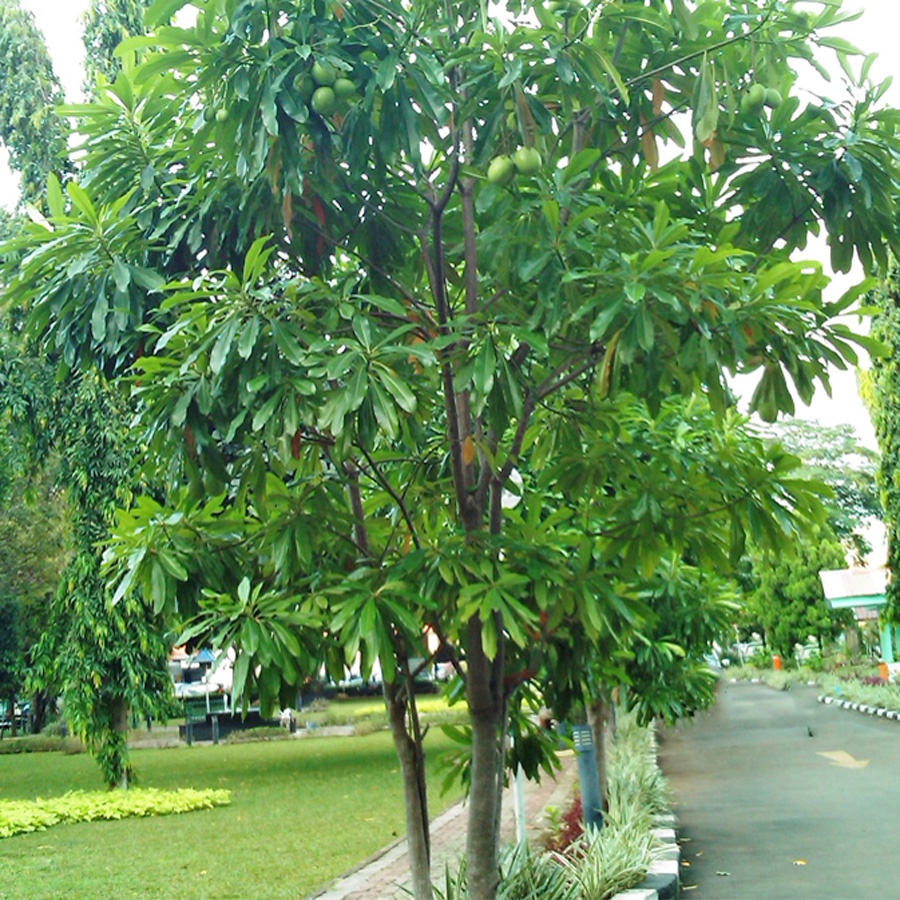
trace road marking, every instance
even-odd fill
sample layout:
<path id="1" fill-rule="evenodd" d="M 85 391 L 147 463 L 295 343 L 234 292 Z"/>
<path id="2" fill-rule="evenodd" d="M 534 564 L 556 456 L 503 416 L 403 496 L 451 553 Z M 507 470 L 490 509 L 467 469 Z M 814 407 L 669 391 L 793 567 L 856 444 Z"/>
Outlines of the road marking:
<path id="1" fill-rule="evenodd" d="M 869 760 L 857 760 L 844 750 L 824 752 L 820 751 L 817 754 L 830 760 L 833 764 L 841 767 L 858 769 L 866 767 L 869 763 Z"/>

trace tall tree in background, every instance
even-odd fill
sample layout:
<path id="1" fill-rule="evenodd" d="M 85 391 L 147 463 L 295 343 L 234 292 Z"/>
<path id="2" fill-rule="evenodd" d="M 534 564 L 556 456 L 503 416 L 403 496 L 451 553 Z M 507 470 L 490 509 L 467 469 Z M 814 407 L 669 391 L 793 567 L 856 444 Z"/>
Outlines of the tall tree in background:
<path id="1" fill-rule="evenodd" d="M 684 561 L 683 526 L 700 515 L 687 496 L 677 517 L 668 520 L 645 480 L 648 470 L 612 472 L 603 453 L 611 435 L 630 440 L 614 404 L 631 393 L 653 416 L 670 397 L 705 393 L 717 418 L 727 416 L 726 371 L 758 373 L 752 407 L 768 420 L 794 408 L 788 378 L 805 401 L 832 364 L 856 363 L 853 333 L 835 320 L 857 297 L 825 302 L 822 266 L 794 259 L 812 231 L 827 230 L 834 269 L 881 264 L 898 240 L 897 119 L 832 29 L 845 19 L 838 4 L 727 2 L 563 5 L 510 2 L 493 19 L 484 4 L 269 0 L 199 3 L 196 25 L 182 30 L 165 24 L 185 2 L 159 0 L 148 13 L 158 49 L 135 69 L 129 63 L 95 103 L 72 108 L 83 152 L 78 182 L 49 181 L 47 220 L 7 247 L 8 301 L 29 307 L 29 331 L 76 370 L 137 373 L 130 385 L 142 415 L 148 472 L 167 472 L 167 496 L 142 496 L 121 516 L 110 551 L 122 602 L 135 590 L 172 616 L 196 613 L 191 632 L 236 649 L 235 687 L 272 705 L 320 660 L 326 631 L 330 661 L 381 662 L 387 708 L 403 771 L 415 894 L 431 897 L 422 742 L 412 687 L 427 625 L 459 664 L 471 717 L 471 793 L 467 851 L 470 896 L 496 896 L 500 801 L 509 710 L 535 644 L 565 623 L 596 641 L 643 613 L 636 583 Z M 767 457 L 763 474 L 784 489 L 759 499 L 753 481 L 727 505 L 728 543 L 791 524 L 789 467 Z M 834 47 L 852 93 L 825 101 L 795 90 L 796 66 L 821 64 Z M 591 510 L 622 474 L 616 526 L 594 531 Z M 597 470 L 576 494 L 562 460 L 594 459 Z M 706 480 L 730 479 L 728 459 L 710 459 Z M 642 606 L 678 599 L 648 589 Z M 669 443 L 689 444 L 687 420 Z M 660 166 L 662 141 L 675 158 Z"/>
<path id="2" fill-rule="evenodd" d="M 834 611 L 827 606 L 819 574 L 823 570 L 846 568 L 845 550 L 827 527 L 786 545 L 780 552 L 756 550 L 751 555 L 756 587 L 749 599 L 748 616 L 763 628 L 767 645 L 786 659 L 793 659 L 795 644 L 804 644 L 810 636 L 816 638 L 821 648 L 825 640 L 836 638 L 844 626 L 852 624 L 851 610 Z"/>
<path id="3" fill-rule="evenodd" d="M 887 567 L 891 575 L 887 584 L 887 615 L 894 622 L 900 621 L 900 273 L 895 262 L 878 288 L 870 293 L 868 301 L 877 311 L 873 317 L 872 335 L 885 344 L 886 352 L 873 358 L 871 371 L 866 384 L 869 407 L 881 453 L 879 484 L 887 534 Z"/>
<path id="4" fill-rule="evenodd" d="M 55 107 L 64 101 L 64 97 L 43 38 L 35 24 L 33 15 L 21 8 L 18 0 L 5 0 L 0 6 L 0 142 L 8 150 L 10 167 L 21 175 L 21 195 L 24 202 L 39 204 L 45 191 L 47 173 L 65 171 L 68 167 L 67 129 L 63 120 L 56 115 Z"/>
<path id="5" fill-rule="evenodd" d="M 29 680 L 42 695 L 62 696 L 66 715 L 92 749 L 108 785 L 127 785 L 130 770 L 125 739 L 129 711 L 157 715 L 166 710 L 169 687 L 161 625 L 134 598 L 114 606 L 99 570 L 103 546 L 116 504 L 128 496 L 134 471 L 130 465 L 125 410 L 109 391 L 100 375 L 92 371 L 71 372 L 56 347 L 37 352 L 21 329 L 21 317 L 14 312 L 4 319 L 3 357 L 0 361 L 0 397 L 7 440 L 17 444 L 23 472 L 45 471 L 45 477 L 56 478 L 66 494 L 74 541 L 74 556 L 63 571 L 38 636 L 33 634 L 28 653 Z M 9 3 L 0 10 L 0 44 L 22 42 L 2 63 L 18 67 L 4 83 L 0 98 L 0 136 L 9 148 L 11 163 L 23 172 L 23 200 L 39 206 L 49 177 L 68 172 L 65 124 L 53 105 L 62 100 L 43 41 L 30 16 Z M 104 66 L 103 53 L 114 49 L 124 28 L 138 28 L 139 19 L 130 0 L 90 7 L 88 61 L 92 74 Z"/>
<path id="6" fill-rule="evenodd" d="M 143 13 L 152 0 L 91 0 L 91 4 L 83 16 L 83 40 L 86 52 L 84 91 L 88 96 L 95 91 L 98 84 L 113 82 L 122 66 L 121 62 L 114 53 L 121 42 L 127 38 L 143 34 Z"/>
<path id="7" fill-rule="evenodd" d="M 790 419 L 771 426 L 766 430 L 790 452 L 796 454 L 802 461 L 801 473 L 806 477 L 826 485 L 833 495 L 824 499 L 830 529 L 859 562 L 871 549 L 864 532 L 868 523 L 881 517 L 882 513 L 878 482 L 879 454 L 862 444 L 851 425 L 825 426 L 817 422 Z"/>

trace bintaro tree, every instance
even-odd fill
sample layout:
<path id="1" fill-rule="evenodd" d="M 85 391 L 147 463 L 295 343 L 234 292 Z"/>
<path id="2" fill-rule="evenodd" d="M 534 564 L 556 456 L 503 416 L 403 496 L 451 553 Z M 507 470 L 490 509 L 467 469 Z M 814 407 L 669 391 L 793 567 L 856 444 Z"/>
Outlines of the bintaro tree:
<path id="1" fill-rule="evenodd" d="M 881 106 L 883 88 L 867 82 L 868 66 L 834 29 L 848 18 L 836 3 L 746 2 L 611 4 L 460 4 L 270 0 L 197 3 L 194 25 L 168 25 L 183 0 L 158 0 L 145 15 L 154 33 L 120 47 L 123 70 L 94 102 L 67 109 L 79 138 L 79 173 L 66 186 L 49 179 L 46 220 L 6 247 L 7 303 L 28 306 L 28 331 L 72 368 L 125 376 L 141 415 L 144 466 L 167 484 L 166 496 L 144 494 L 121 517 L 107 558 L 120 603 L 136 591 L 168 616 L 189 621 L 188 632 L 236 649 L 235 690 L 272 706 L 325 659 L 333 669 L 360 656 L 365 670 L 378 660 L 404 780 L 416 897 L 431 897 L 422 741 L 412 686 L 430 632 L 458 666 L 471 716 L 468 878 L 470 896 L 494 897 L 507 720 L 522 684 L 522 655 L 565 616 L 593 636 L 609 636 L 640 602 L 654 604 L 653 575 L 666 564 L 694 565 L 655 533 L 673 536 L 639 480 L 621 497 L 628 538 L 571 527 L 592 498 L 564 490 L 558 462 L 595 452 L 605 411 L 628 391 L 655 413 L 669 397 L 705 394 L 720 420 L 730 404 L 724 373 L 757 373 L 752 408 L 768 420 L 794 407 L 787 381 L 807 401 L 831 365 L 856 364 L 854 345 L 868 342 L 834 319 L 854 303 L 857 292 L 826 302 L 823 265 L 797 257 L 811 232 L 827 232 L 833 269 L 881 266 L 897 240 L 896 113 Z M 728 539 L 790 522 L 791 505 L 742 509 L 735 499 Z M 797 89 L 798 69 L 842 68 L 841 84 L 827 100 Z M 650 582 L 642 598 L 615 587 L 636 569 Z M 604 496 L 603 456 L 588 489 Z"/>

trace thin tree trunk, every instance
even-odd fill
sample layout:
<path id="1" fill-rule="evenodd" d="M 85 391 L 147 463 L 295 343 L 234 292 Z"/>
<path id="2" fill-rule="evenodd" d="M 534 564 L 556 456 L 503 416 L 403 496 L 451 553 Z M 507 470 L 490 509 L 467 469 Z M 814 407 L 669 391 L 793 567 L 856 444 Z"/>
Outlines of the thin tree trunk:
<path id="1" fill-rule="evenodd" d="M 467 864 L 468 894 L 471 900 L 493 900 L 499 884 L 499 829 L 501 797 L 500 786 L 503 770 L 502 747 L 503 716 L 502 651 L 498 649 L 498 656 L 491 662 L 484 652 L 481 639 L 482 623 L 476 616 L 469 622 L 467 655 L 468 667 L 467 689 L 472 725 L 472 769 L 467 832 Z M 502 632 L 497 641 L 502 645 Z"/>
<path id="2" fill-rule="evenodd" d="M 115 697 L 111 702 L 111 721 L 115 735 L 118 757 L 117 763 L 120 771 L 119 787 L 123 790 L 127 790 L 129 786 L 129 769 L 127 743 L 128 717 L 128 707 L 124 697 Z"/>
<path id="3" fill-rule="evenodd" d="M 602 801 L 602 808 L 604 812 L 608 810 L 606 735 L 610 717 L 610 708 L 603 697 L 595 697 L 589 702 L 587 710 L 589 722 L 592 730 L 598 773 L 599 784 Z"/>
<path id="4" fill-rule="evenodd" d="M 400 762 L 404 788 L 409 863 L 412 879 L 413 896 L 418 900 L 432 900 L 433 894 L 431 879 L 430 836 L 424 766 L 424 755 L 420 741 L 410 736 L 406 726 L 407 705 L 402 699 L 400 684 L 383 681 L 383 692 L 389 715 L 390 725 L 395 746 Z"/>

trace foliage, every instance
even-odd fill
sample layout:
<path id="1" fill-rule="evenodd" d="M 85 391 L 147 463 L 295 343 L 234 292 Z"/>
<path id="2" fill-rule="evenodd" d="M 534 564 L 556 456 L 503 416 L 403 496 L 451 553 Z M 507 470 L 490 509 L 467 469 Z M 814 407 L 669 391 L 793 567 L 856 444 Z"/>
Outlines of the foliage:
<path id="1" fill-rule="evenodd" d="M 72 524 L 77 553 L 66 568 L 39 641 L 33 652 L 33 683 L 63 695 L 66 716 L 96 756 L 108 785 L 118 785 L 129 772 L 125 734 L 128 713 L 164 718 L 172 690 L 167 667 L 168 646 L 157 623 L 152 620 L 140 598 L 130 596 L 113 605 L 101 573 L 97 547 L 102 546 L 110 518 L 129 480 L 131 466 L 119 401 L 98 376 L 85 375 L 65 383 L 58 396 L 59 410 L 55 425 L 65 437 L 61 442 L 61 478 L 68 487 L 73 510 Z"/>
<path id="2" fill-rule="evenodd" d="M 61 797 L 31 801 L 18 801 L 0 800 L 0 838 L 35 831 L 41 831 L 56 824 L 176 814 L 224 805 L 231 803 L 231 792 L 225 790 L 205 789 L 187 789 L 165 791 L 157 789 L 134 789 L 128 792 L 103 793 L 70 792 Z"/>
<path id="3" fill-rule="evenodd" d="M 878 477 L 887 535 L 887 568 L 892 573 L 900 572 L 900 406 L 897 399 L 900 394 L 900 368 L 897 363 L 900 350 L 900 284 L 896 262 L 878 287 L 869 294 L 867 298 L 873 309 L 872 335 L 884 343 L 887 352 L 873 358 L 869 387 L 869 407 L 881 453 L 881 461 Z M 900 578 L 893 577 L 888 579 L 886 591 L 887 601 L 884 613 L 889 621 L 900 622 Z"/>
<path id="4" fill-rule="evenodd" d="M 99 85 L 113 82 L 122 67 L 115 53 L 121 42 L 127 38 L 143 34 L 143 14 L 145 9 L 151 5 L 152 0 L 92 0 L 83 17 L 83 32 L 82 37 L 86 51 L 84 92 L 90 95 Z"/>
<path id="5" fill-rule="evenodd" d="M 563 900 L 588 900 L 610 897 L 641 882 L 659 850 L 652 833 L 655 816 L 667 808 L 668 796 L 666 786 L 656 762 L 656 746 L 652 730 L 638 726 L 636 718 L 623 712 L 612 749 L 609 776 L 610 810 L 604 815 L 604 829 L 584 834 L 580 823 L 581 803 L 577 796 L 560 819 L 561 830 L 549 834 L 548 852 L 534 852 L 524 843 L 508 849 L 501 858 L 501 876 L 498 897 L 510 900 L 534 900 L 548 898 Z M 447 870 L 442 887 L 436 892 L 442 900 L 464 900 L 468 898 L 465 860 L 455 874 Z"/>
<path id="6" fill-rule="evenodd" d="M 826 484 L 834 495 L 824 498 L 830 528 L 839 539 L 849 545 L 860 560 L 871 549 L 859 529 L 872 519 L 883 515 L 876 478 L 879 462 L 878 454 L 861 444 L 851 425 L 827 426 L 798 419 L 790 419 L 770 427 L 770 432 L 791 453 L 803 460 L 803 467 L 798 474 Z"/>
<path id="7" fill-rule="evenodd" d="M 580 633 L 603 649 L 631 639 L 653 616 L 640 592 L 673 557 L 687 566 L 733 558 L 746 530 L 774 537 L 792 529 L 797 495 L 786 458 L 765 457 L 764 473 L 707 459 L 688 480 L 703 493 L 678 523 L 692 522 L 696 544 L 709 497 L 725 498 L 727 535 L 690 557 L 647 481 L 652 465 L 629 440 L 632 417 L 654 453 L 662 442 L 653 430 L 670 399 L 707 393 L 716 433 L 728 429 L 726 372 L 757 373 L 752 408 L 769 420 L 794 407 L 787 380 L 806 401 L 832 365 L 856 364 L 855 345 L 872 345 L 834 317 L 853 306 L 858 290 L 826 303 L 822 266 L 796 259 L 810 233 L 827 230 L 834 269 L 878 266 L 898 240 L 895 112 L 880 107 L 884 91 L 832 30 L 848 17 L 831 1 L 802 14 L 792 3 L 592 4 L 558 16 L 542 4 L 511 2 L 495 16 L 474 0 L 449 8 L 389 0 L 327 5 L 275 0 L 200 5 L 195 26 L 167 24 L 184 2 L 159 0 L 145 17 L 154 34 L 125 42 L 122 73 L 92 103 L 68 108 L 79 136 L 78 181 L 48 183 L 48 217 L 6 246 L 7 302 L 27 308 L 27 333 L 70 368 L 130 372 L 147 470 L 166 490 L 142 496 L 121 516 L 107 560 L 121 600 L 137 589 L 159 612 L 188 621 L 184 635 L 236 647 L 236 688 L 274 706 L 325 660 L 334 672 L 360 653 L 366 673 L 378 660 L 421 848 L 427 815 L 411 661 L 426 657 L 425 626 L 466 662 L 466 697 L 473 717 L 469 871 L 479 895 L 495 894 L 501 744 L 517 691 L 542 664 L 538 637 Z M 806 63 L 822 71 L 833 52 L 849 87 L 836 101 L 798 93 L 795 70 Z M 754 80 L 776 88 L 785 99 L 769 111 L 747 109 L 740 96 Z M 492 159 L 528 158 L 507 184 L 488 176 Z M 338 73 L 350 88 L 340 102 L 320 99 Z M 686 442 L 702 460 L 703 438 L 696 432 Z M 613 434 L 623 447 L 614 460 L 605 455 Z M 660 166 L 660 143 L 673 157 Z"/>
<path id="8" fill-rule="evenodd" d="M 5 0 L 0 9 L 0 139 L 8 151 L 10 168 L 21 174 L 22 200 L 39 205 L 44 190 L 48 172 L 64 172 L 68 167 L 67 143 L 68 130 L 55 109 L 64 99 L 42 36 L 36 27 L 33 14 L 22 9 L 18 0 Z"/>
<path id="9" fill-rule="evenodd" d="M 836 637 L 844 625 L 852 621 L 850 610 L 834 611 L 827 606 L 819 576 L 820 570 L 845 568 L 846 564 L 843 548 L 835 538 L 823 531 L 783 547 L 781 552 L 765 551 L 754 553 L 751 557 L 758 586 L 749 599 L 750 616 L 765 629 L 767 646 L 786 659 L 793 658 L 795 643 L 804 644 L 811 635 L 820 640 Z"/>
<path id="10" fill-rule="evenodd" d="M 84 752 L 86 748 L 77 738 L 69 738 L 58 735 L 41 733 L 37 734 L 22 735 L 17 737 L 0 740 L 0 755 L 53 752 L 74 753 Z"/>

